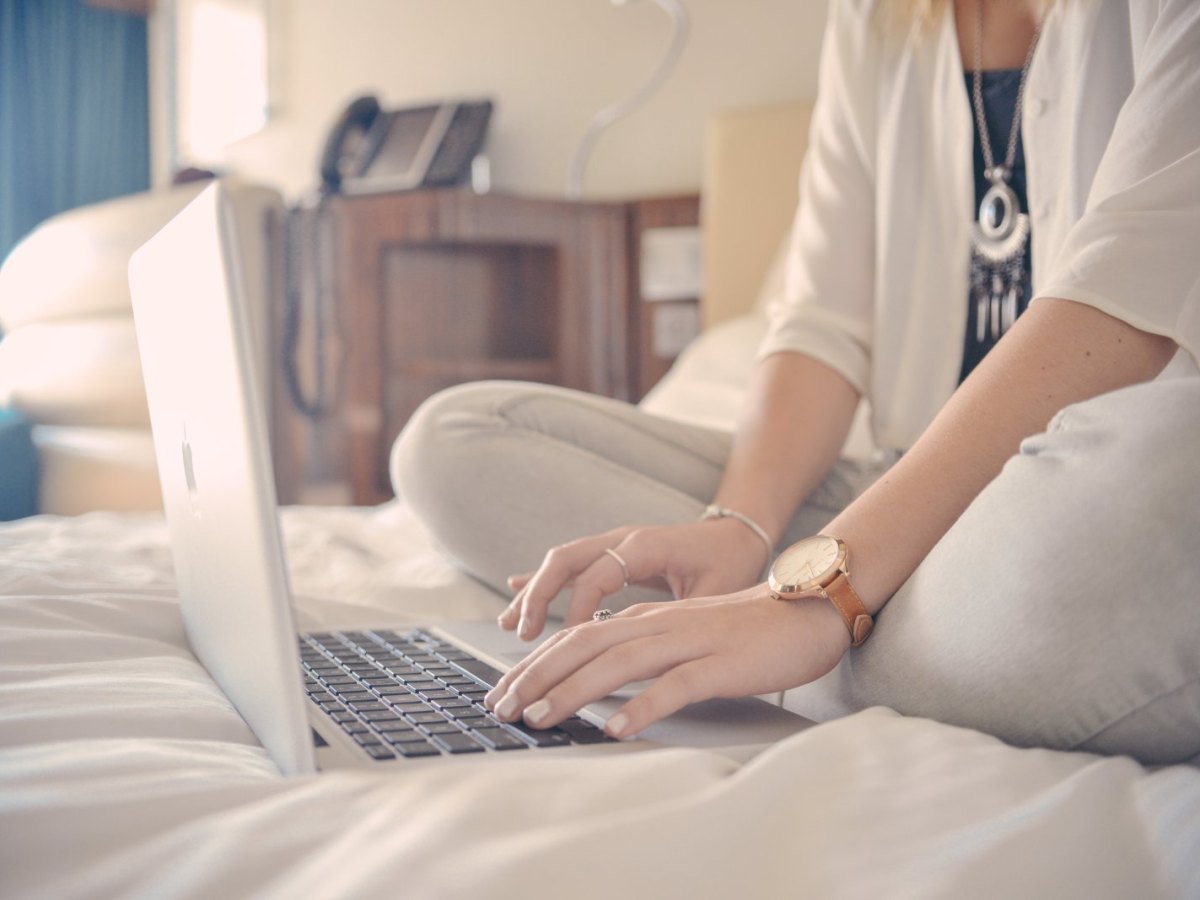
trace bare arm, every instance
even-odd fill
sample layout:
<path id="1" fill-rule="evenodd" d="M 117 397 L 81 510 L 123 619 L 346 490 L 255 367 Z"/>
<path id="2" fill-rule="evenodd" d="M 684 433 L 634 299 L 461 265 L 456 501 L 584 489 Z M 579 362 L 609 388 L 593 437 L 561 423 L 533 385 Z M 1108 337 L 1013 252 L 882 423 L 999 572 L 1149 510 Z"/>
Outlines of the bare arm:
<path id="1" fill-rule="evenodd" d="M 765 359 L 756 370 L 747 403 L 715 502 L 743 513 L 761 525 L 775 542 L 779 540 L 798 505 L 803 501 L 828 473 L 844 445 L 859 397 L 855 388 L 837 372 L 811 357 L 793 353 L 777 353 Z"/>
<path id="2" fill-rule="evenodd" d="M 1044 430 L 1053 414 L 1067 405 L 1157 376 L 1177 349 L 1173 340 L 1141 331 L 1091 307 L 1069 301 L 1049 298 L 1037 301 L 956 392 L 920 439 L 892 470 L 832 522 L 825 531 L 846 541 L 853 554 L 852 572 L 856 588 L 870 612 L 876 612 L 898 588 L 1027 437 Z"/>

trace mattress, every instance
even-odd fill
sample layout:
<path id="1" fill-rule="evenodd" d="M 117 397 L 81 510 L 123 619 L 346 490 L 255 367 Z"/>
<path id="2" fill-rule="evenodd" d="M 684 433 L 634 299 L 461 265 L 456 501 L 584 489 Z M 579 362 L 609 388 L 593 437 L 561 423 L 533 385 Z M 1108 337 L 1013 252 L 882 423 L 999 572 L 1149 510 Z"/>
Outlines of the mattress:
<path id="1" fill-rule="evenodd" d="M 151 897 L 839 897 L 1200 897 L 1200 770 L 1185 766 L 1150 771 L 1129 759 L 1012 748 L 984 734 L 875 709 L 810 728 L 741 766 L 706 751 L 669 750 L 599 759 L 556 759 L 552 752 L 407 772 L 347 771 L 284 779 L 230 704 L 189 651 L 178 609 L 164 523 L 159 515 L 95 513 L 73 518 L 36 517 L 0 527 L 0 896 L 18 898 Z M 290 508 L 281 513 L 301 622 L 308 627 L 367 625 L 406 619 L 441 621 L 497 614 L 501 600 L 444 562 L 405 505 L 396 501 L 373 509 Z"/>

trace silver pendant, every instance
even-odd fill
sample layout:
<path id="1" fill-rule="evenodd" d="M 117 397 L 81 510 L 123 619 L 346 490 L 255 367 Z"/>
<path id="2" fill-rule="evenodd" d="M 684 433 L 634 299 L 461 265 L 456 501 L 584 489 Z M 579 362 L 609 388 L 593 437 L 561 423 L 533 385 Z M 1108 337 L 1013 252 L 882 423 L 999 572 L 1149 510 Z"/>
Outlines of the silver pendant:
<path id="1" fill-rule="evenodd" d="M 985 173 L 991 185 L 980 204 L 977 220 L 972 227 L 972 260 L 971 289 L 975 302 L 977 343 L 984 343 L 988 338 L 997 339 L 1011 328 L 1019 312 L 1019 294 L 1024 294 L 1024 254 L 1030 231 L 1029 216 L 1019 212 L 1019 202 L 1016 194 L 1006 183 L 1008 172 L 1002 167 L 995 167 Z"/>
<path id="2" fill-rule="evenodd" d="M 1030 231 L 1028 216 L 1019 212 L 1017 195 L 1003 180 L 995 179 L 980 204 L 977 221 L 973 227 L 972 242 L 977 252 L 984 257 L 997 263 L 1007 262 L 1016 255 L 1022 253 Z"/>

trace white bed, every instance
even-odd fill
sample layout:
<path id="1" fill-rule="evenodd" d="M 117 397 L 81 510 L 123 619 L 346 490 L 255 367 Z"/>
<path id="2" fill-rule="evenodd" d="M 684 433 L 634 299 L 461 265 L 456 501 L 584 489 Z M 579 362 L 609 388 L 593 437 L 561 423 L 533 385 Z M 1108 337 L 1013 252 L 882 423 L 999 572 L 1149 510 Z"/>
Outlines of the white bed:
<path id="1" fill-rule="evenodd" d="M 0 527 L 0 898 L 185 897 L 695 897 L 1200 898 L 1200 769 L 1179 767 L 1150 772 L 1127 759 L 1010 748 L 987 736 L 877 709 L 806 730 L 739 769 L 722 757 L 698 751 L 671 751 L 574 762 L 547 755 L 400 774 L 357 771 L 285 780 L 186 646 L 161 513 L 92 513 L 77 517 L 39 517 Z M 713 326 L 645 403 L 653 410 L 714 425 L 733 422 L 763 320 L 738 315 L 757 288 L 794 204 L 788 192 L 806 137 L 807 109 L 803 105 L 720 117 L 709 133 L 705 195 L 706 320 Z M 372 509 L 291 508 L 282 517 L 303 627 L 368 625 L 405 617 L 422 621 L 496 615 L 500 599 L 445 564 L 403 502 Z M 36 301 L 39 316 L 60 309 L 47 299 L 59 267 L 44 268 L 5 296 L 9 318 Z M 129 315 L 123 264 L 143 234 L 122 218 L 105 269 L 117 273 L 112 308 Z M 118 483 L 111 476 L 61 479 L 60 498 Z M 93 313 L 98 273 L 76 268 L 67 273 Z M 864 452 L 862 428 L 850 449 Z M 145 406 L 135 379 L 132 399 Z"/>
<path id="2" fill-rule="evenodd" d="M 1129 759 L 1011 748 L 985 735 L 876 709 L 809 729 L 738 769 L 724 758 L 701 751 L 668 751 L 600 760 L 514 759 L 406 773 L 342 772 L 285 780 L 187 648 L 174 592 L 164 525 L 159 514 L 94 513 L 75 518 L 38 517 L 0 527 L 0 896 L 18 898 L 131 897 L 610 897 L 1110 897 L 1200 897 L 1200 770 L 1182 766 L 1150 772 Z M 403 616 L 428 620 L 496 614 L 500 600 L 443 562 L 402 501 L 371 509 L 291 508 L 281 516 L 304 626 L 376 624 Z M 651 405 L 680 415 L 737 401 L 736 376 L 714 365 L 752 347 L 755 323 L 742 320 L 712 331 L 691 354 L 675 384 L 651 399 Z"/>

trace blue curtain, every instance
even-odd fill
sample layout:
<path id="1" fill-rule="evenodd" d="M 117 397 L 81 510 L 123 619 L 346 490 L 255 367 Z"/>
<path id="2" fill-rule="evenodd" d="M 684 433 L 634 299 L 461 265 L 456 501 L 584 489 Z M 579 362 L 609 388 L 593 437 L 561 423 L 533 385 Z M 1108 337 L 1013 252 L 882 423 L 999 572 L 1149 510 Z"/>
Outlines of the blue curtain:
<path id="1" fill-rule="evenodd" d="M 23 236 L 44 219 L 62 210 L 145 189 L 149 186 L 149 152 L 147 34 L 145 18 L 86 6 L 81 0 L 0 0 L 0 262 Z"/>

